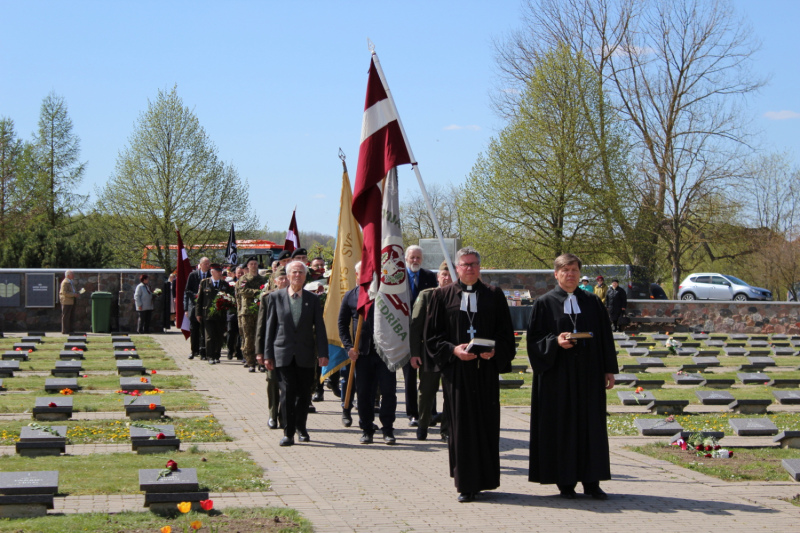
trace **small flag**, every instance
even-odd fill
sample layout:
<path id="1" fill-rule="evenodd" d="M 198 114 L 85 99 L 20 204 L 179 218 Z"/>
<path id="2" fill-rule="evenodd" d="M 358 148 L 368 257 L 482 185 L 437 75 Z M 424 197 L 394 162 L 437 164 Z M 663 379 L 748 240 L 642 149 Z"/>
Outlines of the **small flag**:
<path id="1" fill-rule="evenodd" d="M 299 233 L 296 220 L 295 212 L 294 210 L 289 227 L 287 232 L 283 249 L 286 251 L 292 252 L 296 249 L 300 248 Z"/>
<path id="2" fill-rule="evenodd" d="M 229 264 L 234 265 L 238 265 L 238 250 L 236 241 L 234 226 L 233 222 L 231 225 L 228 242 L 225 253 L 226 260 Z"/>
<path id="3" fill-rule="evenodd" d="M 180 232 L 176 227 L 177 239 L 177 257 L 176 294 L 176 326 L 180 328 L 187 340 L 190 336 L 190 323 L 189 318 L 184 309 L 183 303 L 185 290 L 189 273 L 191 272 L 191 265 L 181 237 Z"/>

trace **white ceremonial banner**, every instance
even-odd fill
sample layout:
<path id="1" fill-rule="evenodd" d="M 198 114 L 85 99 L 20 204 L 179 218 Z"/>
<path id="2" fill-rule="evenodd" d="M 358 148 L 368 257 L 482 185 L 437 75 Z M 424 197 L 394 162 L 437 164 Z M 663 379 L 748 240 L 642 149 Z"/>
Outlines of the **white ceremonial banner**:
<path id="1" fill-rule="evenodd" d="M 374 305 L 374 339 L 377 351 L 392 373 L 410 360 L 410 343 L 409 334 L 410 314 L 408 285 L 400 220 L 398 185 L 396 168 L 392 168 L 386 176 L 381 216 L 381 255 L 380 282 Z"/>

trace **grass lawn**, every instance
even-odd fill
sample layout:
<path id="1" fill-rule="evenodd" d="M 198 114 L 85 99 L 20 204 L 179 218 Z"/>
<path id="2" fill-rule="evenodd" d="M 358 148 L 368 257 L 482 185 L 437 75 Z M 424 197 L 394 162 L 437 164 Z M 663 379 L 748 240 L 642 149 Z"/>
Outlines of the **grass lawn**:
<path id="1" fill-rule="evenodd" d="M 725 448 L 734 451 L 734 457 L 726 459 L 698 456 L 696 450 L 682 450 L 677 446 L 671 446 L 664 442 L 641 446 L 629 447 L 634 451 L 709 475 L 713 476 L 725 481 L 785 481 L 789 479 L 789 475 L 781 465 L 782 459 L 795 459 L 800 458 L 800 449 L 770 449 Z"/>
<path id="2" fill-rule="evenodd" d="M 779 431 L 790 430 L 800 430 L 800 413 L 788 413 L 784 412 L 758 416 L 749 416 L 727 413 L 712 413 L 677 415 L 673 418 L 687 431 L 723 431 L 727 434 L 734 434 L 728 422 L 731 418 L 768 418 L 778 427 Z M 638 418 L 649 418 L 664 419 L 664 416 L 645 414 L 612 414 L 607 418 L 608 436 L 632 436 L 639 435 L 638 429 L 634 425 L 634 420 Z"/>
<path id="3" fill-rule="evenodd" d="M 59 495 L 136 494 L 140 495 L 138 469 L 162 469 L 169 459 L 175 460 L 181 468 L 196 468 L 201 491 L 218 492 L 243 492 L 268 490 L 269 482 L 263 478 L 263 469 L 255 463 L 247 452 L 241 450 L 222 452 L 204 452 L 200 454 L 191 450 L 167 454 L 139 455 L 132 453 L 94 454 L 83 456 L 54 456 L 31 458 L 14 455 L 0 456 L 0 472 L 48 470 L 59 470 Z"/>
<path id="4" fill-rule="evenodd" d="M 130 401 L 130 395 L 117 394 L 109 392 L 105 394 L 78 392 L 72 396 L 74 412 L 103 412 L 124 411 L 124 399 Z M 208 409 L 208 404 L 205 398 L 199 393 L 182 391 L 167 391 L 159 393 L 163 404 L 167 409 L 167 415 L 171 411 L 200 411 Z M 23 413 L 30 412 L 33 408 L 36 397 L 59 397 L 58 393 L 47 394 L 42 390 L 26 394 L 8 394 L 0 395 L 0 413 Z"/>
<path id="5" fill-rule="evenodd" d="M 99 533 L 150 533 L 159 531 L 163 527 L 169 525 L 175 533 L 183 531 L 185 523 L 199 520 L 204 527 L 200 531 L 209 531 L 208 526 L 212 526 L 221 532 L 309 533 L 313 531 L 312 525 L 295 510 L 283 508 L 255 508 L 237 509 L 232 508 L 221 511 L 212 510 L 208 514 L 191 512 L 186 515 L 167 518 L 160 517 L 148 512 L 128 512 L 113 514 L 100 513 L 57 515 L 27 519 L 0 519 L 0 533 L 36 532 L 41 533 L 86 532 Z"/>
<path id="6" fill-rule="evenodd" d="M 101 443 L 105 444 L 124 443 L 130 443 L 129 433 L 126 420 L 89 420 L 84 421 L 46 422 L 38 422 L 44 425 L 67 425 L 67 436 L 71 444 L 87 444 Z M 187 418 L 177 418 L 161 421 L 141 421 L 141 423 L 152 425 L 172 424 L 175 428 L 176 435 L 183 443 L 220 442 L 233 441 L 231 437 L 226 434 L 223 428 L 211 414 L 205 417 Z M 29 421 L 15 421 L 6 421 L 0 433 L 0 445 L 12 445 L 17 442 L 21 428 L 28 425 Z"/>

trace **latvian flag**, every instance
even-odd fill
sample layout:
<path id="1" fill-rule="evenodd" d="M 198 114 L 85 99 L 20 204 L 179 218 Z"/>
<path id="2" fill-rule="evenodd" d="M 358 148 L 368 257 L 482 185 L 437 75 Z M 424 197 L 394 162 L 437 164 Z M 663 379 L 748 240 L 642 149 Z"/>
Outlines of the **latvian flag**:
<path id="1" fill-rule="evenodd" d="M 187 340 L 190 336 L 190 323 L 189 318 L 184 309 L 183 299 L 188 277 L 191 271 L 191 265 L 181 237 L 180 233 L 176 228 L 177 236 L 177 244 L 178 248 L 177 253 L 176 295 L 176 326 L 180 328 Z"/>
<path id="2" fill-rule="evenodd" d="M 364 240 L 361 270 L 358 282 L 362 289 L 359 295 L 359 309 L 365 316 L 370 307 L 369 289 L 374 279 L 377 290 L 377 279 L 375 275 L 380 268 L 381 218 L 382 196 L 379 184 L 393 167 L 412 162 L 402 131 L 393 101 L 389 98 L 386 86 L 378 72 L 373 56 L 371 60 L 362 126 L 361 140 L 352 208 L 353 215 L 362 227 Z"/>

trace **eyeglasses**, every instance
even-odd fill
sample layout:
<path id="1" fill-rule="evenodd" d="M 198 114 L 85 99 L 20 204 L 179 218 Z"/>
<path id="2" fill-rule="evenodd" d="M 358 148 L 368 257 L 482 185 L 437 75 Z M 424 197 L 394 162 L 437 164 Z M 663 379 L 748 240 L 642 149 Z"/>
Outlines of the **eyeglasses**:
<path id="1" fill-rule="evenodd" d="M 478 267 L 480 263 L 474 262 L 470 263 L 460 263 L 458 266 L 465 269 L 473 269 Z"/>

